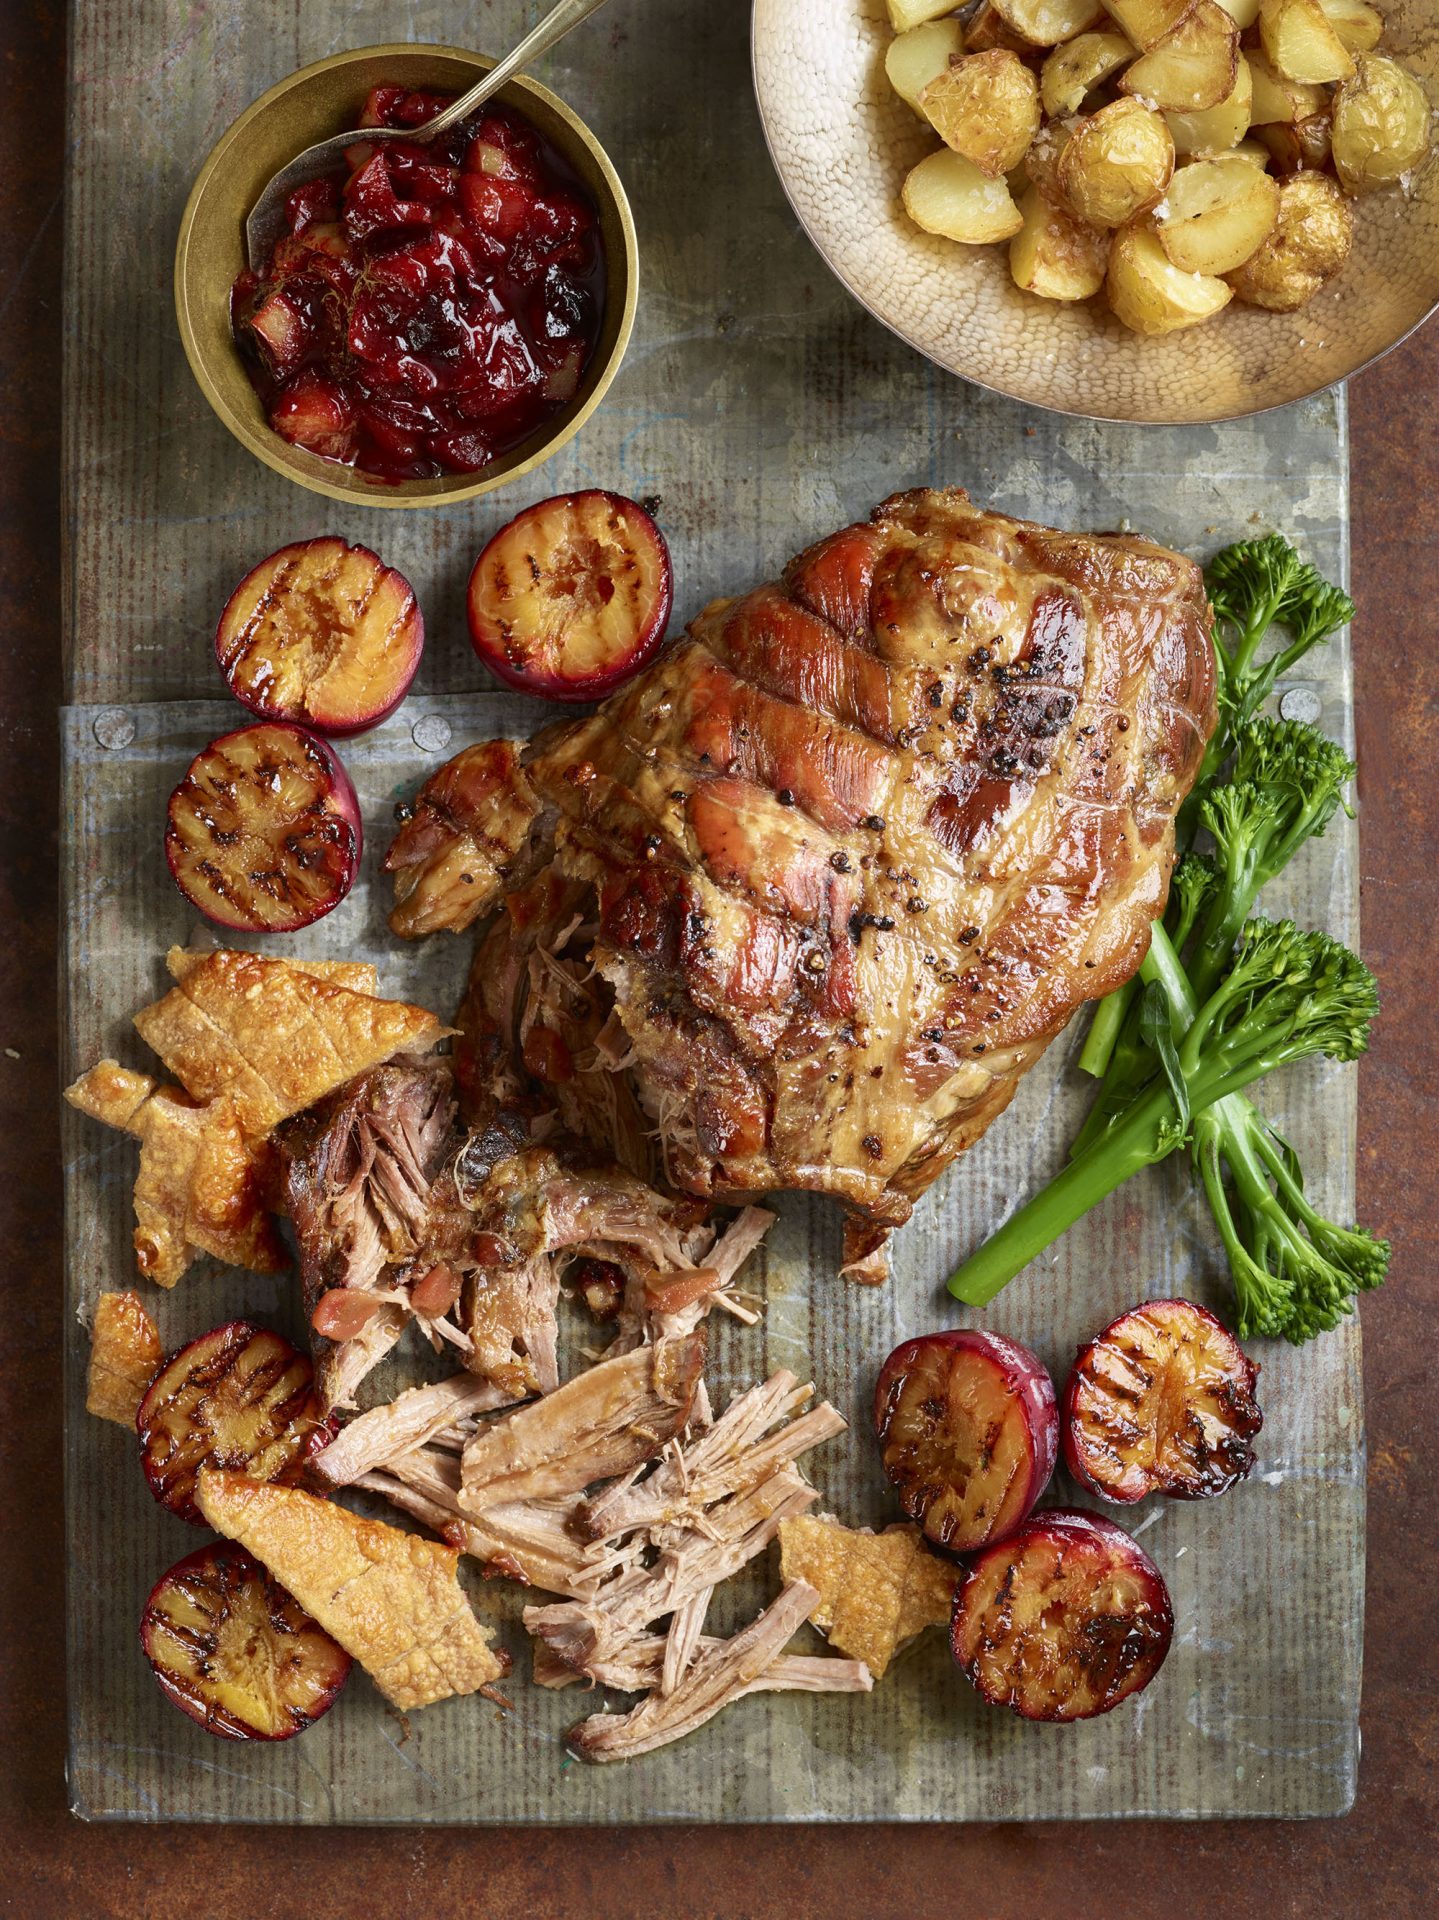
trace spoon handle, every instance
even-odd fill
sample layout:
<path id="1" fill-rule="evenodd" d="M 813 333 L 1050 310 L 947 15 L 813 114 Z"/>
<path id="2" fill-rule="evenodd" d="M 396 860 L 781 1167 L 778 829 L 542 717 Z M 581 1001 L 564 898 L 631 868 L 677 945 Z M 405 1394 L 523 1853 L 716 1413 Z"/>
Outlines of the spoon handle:
<path id="1" fill-rule="evenodd" d="M 468 116 L 503 87 L 513 75 L 541 56 L 561 38 L 604 4 L 606 0 L 559 0 L 556 4 L 518 45 L 476 85 L 456 100 L 422 128 L 407 137 L 422 142 L 438 135 Z"/>

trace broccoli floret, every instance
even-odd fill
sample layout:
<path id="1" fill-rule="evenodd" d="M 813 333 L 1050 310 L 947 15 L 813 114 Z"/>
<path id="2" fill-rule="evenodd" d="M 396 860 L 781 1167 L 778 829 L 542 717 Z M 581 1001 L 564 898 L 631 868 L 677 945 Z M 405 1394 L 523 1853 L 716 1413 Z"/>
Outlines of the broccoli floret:
<path id="1" fill-rule="evenodd" d="M 1343 801 L 1343 789 L 1357 769 L 1339 745 L 1308 725 L 1262 719 L 1248 721 L 1238 738 L 1232 779 L 1206 793 L 1200 808 L 1200 820 L 1215 842 L 1216 886 L 1205 912 L 1197 950 L 1188 968 L 1196 997 L 1203 999 L 1221 971 L 1238 933 L 1263 887 L 1285 867 L 1305 841 L 1322 833 Z"/>
<path id="2" fill-rule="evenodd" d="M 1216 658 L 1222 719 L 1232 727 L 1258 712 L 1280 674 L 1287 671 L 1321 641 L 1352 620 L 1355 607 L 1347 594 L 1327 581 L 1278 533 L 1229 546 L 1214 557 L 1206 570 L 1206 585 L 1216 616 Z M 1287 628 L 1290 643 L 1259 663 L 1257 651 L 1272 625 Z M 1215 772 L 1227 754 L 1226 726 L 1222 724 L 1206 756 L 1205 777 Z M 1224 628 L 1232 629 L 1233 638 L 1224 637 Z"/>
<path id="3" fill-rule="evenodd" d="M 1387 1268 L 1390 1246 L 1360 1227 L 1344 1228 L 1322 1217 L 1305 1196 L 1294 1152 L 1247 1099 L 1237 1098 L 1217 1102 L 1198 1117 L 1194 1129 L 1194 1156 L 1227 1254 L 1235 1289 L 1237 1325 L 1242 1335 L 1283 1336 L 1296 1345 L 1334 1327 L 1351 1311 L 1356 1295 L 1382 1284 Z"/>
<path id="4" fill-rule="evenodd" d="M 1176 951 L 1182 952 L 1195 928 L 1206 913 L 1219 888 L 1219 874 L 1214 860 L 1207 856 L 1190 852 L 1180 858 L 1171 877 L 1169 900 L 1164 926 Z"/>

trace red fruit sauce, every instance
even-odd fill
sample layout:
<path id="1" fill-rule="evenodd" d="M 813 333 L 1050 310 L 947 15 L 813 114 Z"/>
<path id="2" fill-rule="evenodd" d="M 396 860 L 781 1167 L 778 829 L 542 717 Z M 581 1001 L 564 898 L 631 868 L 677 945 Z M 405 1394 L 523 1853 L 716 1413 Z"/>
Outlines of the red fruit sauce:
<path id="1" fill-rule="evenodd" d="M 595 207 L 563 159 L 526 119 L 511 110 L 487 108 L 426 146 L 394 141 L 375 149 L 360 139 L 346 152 L 350 173 L 322 176 L 295 189 L 287 204 L 290 231 L 276 243 L 263 275 L 243 271 L 231 291 L 231 326 L 275 432 L 323 457 L 395 482 L 484 469 L 572 399 L 593 353 L 603 311 L 606 267 Z M 432 118 L 452 97 L 380 86 L 368 98 L 360 127 L 414 128 Z"/>

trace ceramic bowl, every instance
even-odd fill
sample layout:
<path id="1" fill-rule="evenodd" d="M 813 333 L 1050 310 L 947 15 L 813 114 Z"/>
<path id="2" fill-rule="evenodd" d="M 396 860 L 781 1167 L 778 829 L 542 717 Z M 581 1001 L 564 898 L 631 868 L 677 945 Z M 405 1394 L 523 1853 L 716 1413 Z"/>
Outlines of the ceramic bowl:
<path id="1" fill-rule="evenodd" d="M 1095 418 L 1158 424 L 1195 424 L 1248 415 L 1303 398 L 1347 377 L 1404 339 L 1439 305 L 1439 161 L 1431 155 L 1409 187 L 1355 199 L 1355 244 L 1347 264 L 1304 309 L 1281 315 L 1233 303 L 1207 324 L 1151 340 L 1126 329 L 1097 299 L 1068 306 L 1021 293 L 1008 275 L 1007 246 L 969 247 L 918 231 L 902 212 L 899 189 L 909 168 L 940 145 L 938 138 L 888 86 L 882 61 L 892 33 L 884 0 L 755 0 L 752 24 L 754 78 L 760 111 L 776 169 L 801 223 L 835 274 L 876 317 L 938 365 L 993 391 L 1056 411 Z M 1439 102 L 1439 11 L 1430 0 L 1385 0 L 1384 50 L 1400 58 Z"/>
<path id="2" fill-rule="evenodd" d="M 634 225 L 623 186 L 600 142 L 572 110 L 542 85 L 521 76 L 502 89 L 497 100 L 525 115 L 568 161 L 597 206 L 606 258 L 607 304 L 594 354 L 575 398 L 530 437 L 480 471 L 392 484 L 285 443 L 269 426 L 232 337 L 229 322 L 229 287 L 245 264 L 243 222 L 269 177 L 306 145 L 356 124 L 368 91 L 381 82 L 461 93 L 496 63 L 483 56 L 448 47 L 401 44 L 359 49 L 303 68 L 265 93 L 236 120 L 209 155 L 196 180 L 182 218 L 175 260 L 175 298 L 182 341 L 193 372 L 210 405 L 233 435 L 264 464 L 313 492 L 354 504 L 398 508 L 444 505 L 475 498 L 530 472 L 571 438 L 595 410 L 621 363 L 632 329 L 638 289 L 638 258 Z"/>

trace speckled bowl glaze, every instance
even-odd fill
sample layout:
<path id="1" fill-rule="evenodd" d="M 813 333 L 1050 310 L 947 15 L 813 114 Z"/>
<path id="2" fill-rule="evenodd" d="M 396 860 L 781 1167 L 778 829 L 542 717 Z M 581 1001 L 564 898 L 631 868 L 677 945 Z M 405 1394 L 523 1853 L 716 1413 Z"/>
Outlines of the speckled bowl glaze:
<path id="1" fill-rule="evenodd" d="M 1196 424 L 1243 416 L 1304 398 L 1354 373 L 1404 339 L 1439 306 L 1439 162 L 1431 155 L 1409 191 L 1372 194 L 1354 202 L 1356 244 L 1343 270 L 1302 311 L 1279 315 L 1233 303 L 1208 324 L 1150 340 L 1127 330 L 1097 299 L 1070 306 L 1023 294 L 1009 277 L 1006 246 L 969 247 L 921 232 L 903 214 L 899 193 L 907 170 L 940 144 L 937 137 L 888 86 L 882 62 L 892 32 L 883 0 L 753 0 L 752 43 L 756 94 L 772 156 L 795 213 L 835 274 L 878 319 L 941 367 L 1012 398 L 1079 416 L 1153 424 Z M 1439 7 L 1431 0 L 1384 0 L 1385 45 L 1418 75 L 1432 101 L 1439 101 Z"/>
<path id="2" fill-rule="evenodd" d="M 193 374 L 213 409 L 235 438 L 266 465 L 314 493 L 352 504 L 390 508 L 448 505 L 485 494 L 532 471 L 577 433 L 599 403 L 623 360 L 636 310 L 639 268 L 635 229 L 623 186 L 600 142 L 571 109 L 539 83 L 520 75 L 501 90 L 498 101 L 524 114 L 570 163 L 597 206 L 606 259 L 606 306 L 595 350 L 574 399 L 527 438 L 481 470 L 395 484 L 289 444 L 271 429 L 233 339 L 229 322 L 230 285 L 245 263 L 243 222 L 265 184 L 285 162 L 319 139 L 355 125 L 370 87 L 383 83 L 464 92 L 496 63 L 490 58 L 449 47 L 397 44 L 370 47 L 330 57 L 290 75 L 254 102 L 221 137 L 195 180 L 177 238 L 174 283 L 180 334 Z"/>

